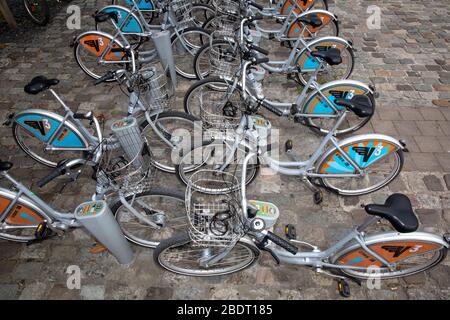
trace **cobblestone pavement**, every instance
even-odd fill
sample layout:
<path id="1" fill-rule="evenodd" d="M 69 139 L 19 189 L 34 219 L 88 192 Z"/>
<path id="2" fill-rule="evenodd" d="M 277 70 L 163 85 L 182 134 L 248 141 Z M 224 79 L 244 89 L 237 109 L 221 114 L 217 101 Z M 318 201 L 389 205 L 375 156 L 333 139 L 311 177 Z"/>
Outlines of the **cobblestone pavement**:
<path id="1" fill-rule="evenodd" d="M 401 176 L 387 188 L 368 196 L 352 198 L 339 198 L 326 192 L 322 206 L 314 206 L 310 192 L 294 177 L 262 175 L 252 186 L 250 192 L 278 205 L 282 213 L 278 229 L 287 222 L 296 224 L 299 237 L 324 247 L 340 237 L 346 230 L 362 221 L 365 215 L 360 203 L 381 202 L 392 192 L 403 192 L 411 198 L 424 230 L 440 232 L 450 232 L 450 21 L 448 0 L 420 1 L 397 1 L 335 0 L 329 8 L 339 16 L 343 37 L 352 40 L 357 50 L 357 62 L 353 79 L 375 83 L 380 96 L 377 100 L 377 110 L 372 122 L 360 131 L 383 133 L 406 140 L 410 153 L 406 155 L 406 164 Z M 0 242 L 0 298 L 19 299 L 170 299 L 207 299 L 211 298 L 264 299 L 339 299 L 335 284 L 331 279 L 307 269 L 284 265 L 278 266 L 265 253 L 254 267 L 234 275 L 202 279 L 179 276 L 160 270 L 152 261 L 152 251 L 134 247 L 137 255 L 136 261 L 128 268 L 120 267 L 109 254 L 91 255 L 88 250 L 95 241 L 82 230 L 76 230 L 59 239 L 53 239 L 31 246 Z M 57 89 L 74 109 L 99 111 L 106 114 L 109 121 L 124 114 L 125 97 L 113 86 L 93 87 L 92 83 L 75 64 L 69 42 L 76 33 L 65 27 L 66 15 L 63 9 L 47 27 L 28 30 L 11 41 L 8 33 L 0 35 L 0 120 L 7 115 L 30 107 L 57 110 L 59 105 L 49 96 L 28 96 L 23 91 L 23 87 L 34 75 L 43 74 L 60 78 L 61 82 Z M 86 177 L 59 193 L 59 180 L 40 190 L 34 182 L 49 171 L 45 167 L 37 165 L 15 146 L 9 127 L 0 127 L 1 159 L 14 161 L 15 166 L 11 173 L 60 209 L 72 209 L 82 200 L 89 198 L 92 182 Z M 351 283 L 352 298 L 369 299 L 450 299 L 450 259 L 431 271 L 401 280 L 383 282 L 380 290 L 368 290 L 364 283 L 361 288 Z M 281 131 L 282 138 L 294 138 L 296 149 L 306 156 L 320 139 L 306 128 L 266 114 Z M 298 89 L 284 77 L 270 77 L 265 84 L 268 96 L 285 100 L 288 94 L 293 95 Z M 71 265 L 79 265 L 83 273 L 81 290 L 67 290 L 65 270 Z M 382 30 L 368 30 L 366 8 L 374 3 L 382 8 Z M 84 14 L 82 22 L 84 29 L 93 28 L 90 12 L 109 1 L 72 1 L 81 6 Z M 159 174 L 159 185 L 184 189 L 172 175 Z M 190 82 L 181 82 L 174 109 L 181 109 L 183 95 Z"/>

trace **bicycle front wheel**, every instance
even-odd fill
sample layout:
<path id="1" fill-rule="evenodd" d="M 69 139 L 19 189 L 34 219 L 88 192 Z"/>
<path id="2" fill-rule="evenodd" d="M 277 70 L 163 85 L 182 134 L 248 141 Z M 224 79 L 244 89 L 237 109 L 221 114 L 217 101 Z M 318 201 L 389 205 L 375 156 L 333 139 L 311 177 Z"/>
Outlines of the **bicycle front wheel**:
<path id="1" fill-rule="evenodd" d="M 194 66 L 196 77 L 200 80 L 207 78 L 211 73 L 210 53 L 211 48 L 215 47 L 215 51 L 216 50 L 220 52 L 224 52 L 224 54 L 230 55 L 230 53 L 235 56 L 237 56 L 233 53 L 237 50 L 226 40 L 215 40 L 211 42 L 213 43 L 208 43 L 201 47 L 198 51 L 194 59 Z M 216 77 L 219 74 L 215 74 Z"/>
<path id="2" fill-rule="evenodd" d="M 212 194 L 225 194 L 239 189 L 241 183 L 231 185 L 227 183 L 227 187 L 221 187 L 217 185 L 213 186 L 206 186 L 192 181 L 191 177 L 194 172 L 200 169 L 215 172 L 215 179 L 221 178 L 220 171 L 232 174 L 240 183 L 242 177 L 242 164 L 248 152 L 248 148 L 241 146 L 233 151 L 233 141 L 224 141 L 205 142 L 202 146 L 194 148 L 190 151 L 180 156 L 179 164 L 176 167 L 176 172 L 178 177 L 184 184 L 189 185 L 196 190 L 203 193 Z M 259 170 L 259 162 L 257 160 L 248 164 L 246 174 L 246 184 L 251 183 L 257 177 Z M 223 179 L 227 178 L 223 174 Z"/>
<path id="3" fill-rule="evenodd" d="M 148 219 L 155 223 L 159 227 L 156 227 L 142 221 L 127 209 L 120 201 L 112 207 L 112 211 L 126 238 L 130 241 L 141 246 L 146 247 L 155 248 L 161 240 L 166 239 L 186 229 L 187 228 L 188 220 L 185 209 L 185 196 L 183 192 L 164 190 L 166 189 L 156 189 L 136 195 L 131 195 L 125 199 L 132 205 L 132 207 Z"/>
<path id="4" fill-rule="evenodd" d="M 190 17 L 197 28 L 198 27 L 202 27 L 203 25 L 210 17 L 215 16 L 216 12 L 215 8 L 212 6 L 208 4 L 200 3 L 194 3 L 191 8 L 187 13 L 186 15 Z"/>
<path id="5" fill-rule="evenodd" d="M 234 273 L 250 267 L 259 258 L 259 250 L 252 245 L 245 242 L 239 241 L 224 258 L 217 262 L 206 267 L 202 267 L 199 262 L 202 259 L 206 259 L 209 257 L 213 257 L 220 253 L 224 248 L 219 246 L 215 247 L 204 247 L 196 245 L 191 240 L 187 232 L 185 232 L 163 241 L 158 245 L 153 254 L 154 261 L 163 268 L 169 271 L 182 275 L 203 277 L 224 275 Z"/>
<path id="6" fill-rule="evenodd" d="M 227 105 L 231 108 L 238 114 L 241 109 L 242 99 L 239 85 L 234 91 L 231 91 L 230 84 L 226 81 L 218 77 L 209 77 L 211 78 L 206 78 L 197 82 L 190 87 L 185 95 L 184 102 L 184 111 L 201 119 L 205 112 L 209 114 L 215 114 L 220 115 L 225 105 Z"/>
<path id="7" fill-rule="evenodd" d="M 151 119 L 153 126 L 146 120 L 141 124 L 142 131 L 147 138 L 152 154 L 153 164 L 159 169 L 165 172 L 175 173 L 175 167 L 179 162 L 179 154 L 190 150 L 195 144 L 195 134 L 200 135 L 199 141 L 201 141 L 202 128 L 200 121 L 194 116 L 180 112 L 169 111 L 154 115 Z M 167 141 L 160 136 L 161 134 Z"/>
<path id="8" fill-rule="evenodd" d="M 372 250 L 391 263 L 395 263 L 395 269 L 391 270 L 376 258 L 372 257 L 359 245 L 351 245 L 339 252 L 332 258 L 332 262 L 339 265 L 349 265 L 363 268 L 362 270 L 340 269 L 344 273 L 362 280 L 378 278 L 382 280 L 410 276 L 430 269 L 437 265 L 445 259 L 448 249 L 442 243 L 437 235 L 422 232 L 412 233 L 407 235 L 389 232 L 391 233 L 372 236 L 365 240 L 365 244 Z"/>
<path id="9" fill-rule="evenodd" d="M 176 72 L 185 79 L 196 79 L 193 63 L 194 58 L 199 49 L 205 44 L 209 43 L 210 33 L 203 29 L 198 27 L 190 27 L 185 29 L 176 31 L 179 33 L 174 33 L 171 40 Z"/>

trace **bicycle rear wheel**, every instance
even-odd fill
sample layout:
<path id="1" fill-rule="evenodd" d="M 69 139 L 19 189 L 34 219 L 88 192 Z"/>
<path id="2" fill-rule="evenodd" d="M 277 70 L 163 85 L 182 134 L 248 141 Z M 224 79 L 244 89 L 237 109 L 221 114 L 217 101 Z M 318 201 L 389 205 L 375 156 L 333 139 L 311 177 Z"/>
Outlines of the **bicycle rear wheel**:
<path id="1" fill-rule="evenodd" d="M 351 245 L 336 254 L 331 261 L 336 264 L 349 265 L 366 268 L 366 270 L 359 270 L 341 269 L 342 272 L 348 275 L 362 280 L 378 278 L 382 280 L 410 276 L 433 268 L 445 259 L 448 249 L 442 244 L 442 240 L 436 235 L 421 232 L 406 234 L 391 233 L 369 237 L 365 242 L 368 247 L 389 262 L 397 264 L 394 270 L 389 269 L 379 261 L 368 253 L 358 245 Z"/>
<path id="2" fill-rule="evenodd" d="M 305 118 L 308 125 L 312 130 L 320 134 L 325 135 L 333 128 L 336 123 L 336 117 L 329 118 L 325 116 L 329 115 L 333 115 L 337 117 L 342 112 L 347 112 L 346 117 L 335 133 L 338 135 L 342 135 L 355 132 L 361 128 L 370 121 L 373 115 L 363 118 L 359 117 L 354 113 L 341 108 L 341 107 L 334 105 L 339 111 L 338 113 L 328 106 L 327 101 L 323 98 L 322 94 L 326 96 L 332 103 L 338 94 L 348 95 L 348 99 L 354 95 L 366 95 L 370 100 L 372 106 L 375 109 L 376 104 L 375 99 L 373 94 L 365 88 L 356 84 L 342 83 L 344 84 L 337 84 L 328 88 L 320 93 L 317 91 L 309 96 L 303 106 L 301 112 L 304 114 L 315 114 L 318 116 L 323 112 L 324 117 L 310 117 Z M 352 95 L 347 94 L 352 91 Z"/>
<path id="3" fill-rule="evenodd" d="M 155 8 L 154 4 L 152 0 L 146 0 L 144 1 L 137 1 L 138 5 L 141 10 L 142 13 L 148 24 L 151 24 L 155 16 Z M 112 5 L 118 5 L 130 8 L 131 10 L 132 6 L 132 2 L 129 0 L 112 0 Z M 143 5 L 139 5 L 140 2 L 143 2 Z"/>
<path id="4" fill-rule="evenodd" d="M 188 225 L 188 220 L 185 209 L 185 196 L 183 192 L 165 190 L 157 188 L 140 194 L 130 196 L 126 198 L 133 208 L 160 226 L 160 229 L 141 221 L 134 215 L 119 201 L 112 207 L 112 211 L 122 230 L 126 238 L 130 241 L 144 247 L 155 248 L 161 240 L 166 239 L 186 229 Z"/>
<path id="5" fill-rule="evenodd" d="M 153 255 L 154 261 L 163 268 L 167 270 L 181 275 L 205 277 L 206 276 L 214 276 L 230 274 L 240 271 L 249 267 L 255 263 L 259 256 L 259 250 L 252 245 L 245 242 L 239 241 L 223 259 L 207 267 L 201 267 L 198 260 L 215 256 L 224 248 L 219 246 L 215 247 L 205 247 L 199 246 L 192 242 L 187 232 L 185 232 L 163 241 L 155 249 Z"/>
<path id="6" fill-rule="evenodd" d="M 58 163 L 62 160 L 67 159 L 74 159 L 83 158 L 86 156 L 86 152 L 82 151 L 67 151 L 63 150 L 53 151 L 44 150 L 44 145 L 43 141 L 32 134 L 21 126 L 14 122 L 12 126 L 13 136 L 16 142 L 21 149 L 34 160 L 46 166 L 51 167 L 56 167 Z"/>
<path id="7" fill-rule="evenodd" d="M 74 43 L 74 55 L 77 63 L 82 70 L 89 76 L 94 79 L 98 79 L 103 76 L 109 71 L 113 72 L 118 69 L 126 67 L 129 63 L 123 47 L 118 41 L 113 40 L 112 36 L 102 33 L 93 31 L 86 33 Z M 108 46 L 110 41 L 114 41 L 111 50 L 104 55 L 105 62 L 100 62 L 99 60 Z M 107 80 L 110 82 L 115 80 Z"/>
<path id="8" fill-rule="evenodd" d="M 345 177 L 345 173 L 352 173 L 356 172 L 352 165 L 348 163 L 336 149 L 331 152 L 319 163 L 317 173 L 326 174 L 326 173 L 342 175 L 339 177 L 329 177 L 323 176 L 319 180 L 324 186 L 341 195 L 350 196 L 362 195 L 374 192 L 384 187 L 394 180 L 400 173 L 404 163 L 403 151 L 399 149 L 392 151 L 394 147 L 384 142 L 380 142 L 384 145 L 380 152 L 381 155 L 376 155 L 378 141 L 360 140 L 347 145 L 341 145 L 340 148 L 349 155 L 357 164 L 363 168 L 364 174 L 359 177 Z"/>
<path id="9" fill-rule="evenodd" d="M 329 40 L 317 43 L 308 46 L 311 51 L 317 51 L 324 50 L 331 47 L 336 48 L 340 50 L 342 61 L 339 65 L 329 66 L 328 65 L 319 71 L 317 78 L 317 83 L 324 84 L 336 80 L 341 80 L 348 79 L 353 72 L 355 61 L 354 52 L 352 48 L 340 42 Z M 297 72 L 296 76 L 299 82 L 306 85 L 310 77 L 318 67 L 318 63 L 316 59 L 310 56 L 309 52 L 307 50 L 299 53 L 295 59 L 295 63 L 300 70 L 307 70 L 302 72 Z"/>

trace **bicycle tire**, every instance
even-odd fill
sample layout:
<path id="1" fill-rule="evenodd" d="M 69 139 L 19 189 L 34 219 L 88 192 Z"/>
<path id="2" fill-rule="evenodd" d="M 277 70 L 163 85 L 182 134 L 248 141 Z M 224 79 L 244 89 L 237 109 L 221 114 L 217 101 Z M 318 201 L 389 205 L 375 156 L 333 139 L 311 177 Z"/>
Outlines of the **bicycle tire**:
<path id="1" fill-rule="evenodd" d="M 201 268 L 192 272 L 192 269 L 191 271 L 179 269 L 178 270 L 169 267 L 163 263 L 161 258 L 165 251 L 175 248 L 190 244 L 191 240 L 188 233 L 184 232 L 176 235 L 168 239 L 161 241 L 159 245 L 155 249 L 153 253 L 153 258 L 154 262 L 162 268 L 175 273 L 183 275 L 203 277 L 224 275 L 234 273 L 246 269 L 250 267 L 258 260 L 260 252 L 255 246 L 242 241 L 238 241 L 236 245 L 232 250 L 238 246 L 248 250 L 248 252 L 251 256 L 249 260 L 244 264 L 233 269 L 221 272 L 214 272 L 208 273 L 208 270 Z M 201 248 L 203 247 L 196 247 Z M 208 250 L 204 248 L 203 249 Z"/>

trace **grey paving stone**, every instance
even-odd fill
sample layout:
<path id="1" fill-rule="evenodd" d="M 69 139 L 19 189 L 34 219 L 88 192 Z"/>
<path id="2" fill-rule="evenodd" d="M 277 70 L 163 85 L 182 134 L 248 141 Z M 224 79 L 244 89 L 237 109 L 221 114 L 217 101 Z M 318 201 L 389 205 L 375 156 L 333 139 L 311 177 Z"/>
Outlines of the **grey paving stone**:
<path id="1" fill-rule="evenodd" d="M 444 187 L 442 184 L 440 179 L 434 175 L 428 175 L 423 178 L 425 184 L 430 191 L 444 191 Z"/>
<path id="2" fill-rule="evenodd" d="M 5 300 L 13 300 L 17 298 L 19 287 L 17 284 L 1 284 L 0 287 L 0 299 Z"/>

